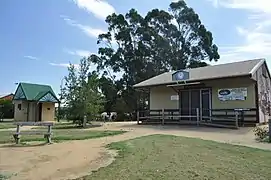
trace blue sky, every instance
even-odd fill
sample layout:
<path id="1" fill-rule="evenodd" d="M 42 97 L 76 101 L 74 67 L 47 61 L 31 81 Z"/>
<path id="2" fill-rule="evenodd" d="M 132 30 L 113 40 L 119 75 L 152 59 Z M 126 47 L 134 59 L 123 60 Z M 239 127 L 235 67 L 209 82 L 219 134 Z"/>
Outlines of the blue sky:
<path id="1" fill-rule="evenodd" d="M 98 34 L 106 31 L 107 26 L 104 21 L 105 17 L 113 12 L 124 13 L 133 8 L 137 9 L 140 13 L 145 14 L 149 9 L 155 8 L 168 9 L 171 0 L 147 0 L 143 1 L 121 0 L 45 0 L 2 0 L 0 3 L 0 40 L 1 44 L 0 53 L 1 64 L 0 89 L 0 96 L 15 91 L 17 82 L 27 82 L 47 84 L 52 85 L 53 89 L 58 93 L 61 80 L 67 73 L 67 66 L 69 62 L 77 64 L 81 57 L 97 52 L 96 38 Z M 186 0 L 187 4 L 195 10 L 199 14 L 202 21 L 209 30 L 213 33 L 214 41 L 219 47 L 221 58 L 216 64 L 256 58 L 266 58 L 269 65 L 271 57 L 271 2 L 268 0 Z"/>

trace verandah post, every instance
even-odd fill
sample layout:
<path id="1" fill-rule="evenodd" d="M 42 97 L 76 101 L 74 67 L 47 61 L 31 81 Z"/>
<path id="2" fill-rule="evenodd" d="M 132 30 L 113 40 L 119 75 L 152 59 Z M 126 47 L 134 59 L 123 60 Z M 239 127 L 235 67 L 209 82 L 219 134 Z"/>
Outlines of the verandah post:
<path id="1" fill-rule="evenodd" d="M 165 119 L 164 114 L 165 116 L 164 111 L 164 107 L 162 110 L 162 125 L 164 125 L 164 117 Z"/>
<path id="2" fill-rule="evenodd" d="M 239 126 L 239 119 L 238 115 L 239 115 L 238 111 L 235 111 L 235 125 L 238 130 Z"/>
<path id="3" fill-rule="evenodd" d="M 271 144 L 271 119 L 270 117 L 268 122 L 269 128 L 269 141 Z"/>
<path id="4" fill-rule="evenodd" d="M 197 120 L 197 126 L 199 126 L 200 117 L 200 113 L 199 108 L 196 108 Z"/>
<path id="5" fill-rule="evenodd" d="M 139 109 L 137 112 L 137 124 L 139 124 Z"/>

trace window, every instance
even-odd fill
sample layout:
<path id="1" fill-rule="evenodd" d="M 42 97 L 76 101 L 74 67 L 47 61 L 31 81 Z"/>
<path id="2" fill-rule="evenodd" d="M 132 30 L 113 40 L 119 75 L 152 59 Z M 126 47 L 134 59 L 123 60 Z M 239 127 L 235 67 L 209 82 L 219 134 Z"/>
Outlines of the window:
<path id="1" fill-rule="evenodd" d="M 17 104 L 19 105 L 17 106 L 20 111 L 21 109 L 21 104 Z"/>

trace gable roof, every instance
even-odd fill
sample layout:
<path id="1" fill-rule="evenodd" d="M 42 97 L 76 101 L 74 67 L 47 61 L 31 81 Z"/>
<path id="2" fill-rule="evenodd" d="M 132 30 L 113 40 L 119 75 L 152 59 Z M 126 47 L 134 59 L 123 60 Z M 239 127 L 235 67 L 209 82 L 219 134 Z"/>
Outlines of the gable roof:
<path id="1" fill-rule="evenodd" d="M 189 72 L 189 78 L 186 82 L 193 81 L 198 81 L 214 79 L 225 78 L 233 77 L 246 76 L 253 75 L 262 64 L 265 63 L 265 59 L 253 59 L 255 60 L 250 60 L 231 63 L 217 65 L 202 67 L 190 69 L 186 69 L 185 71 Z M 139 87 L 143 87 L 159 85 L 163 85 L 175 83 L 172 80 L 172 75 L 177 71 L 173 71 L 171 72 L 166 72 L 157 76 L 151 78 L 139 83 L 134 85 L 135 88 Z"/>
<path id="2" fill-rule="evenodd" d="M 19 83 L 18 87 L 15 93 L 14 100 L 22 99 L 30 101 L 37 101 L 47 94 L 47 93 L 51 93 L 52 95 L 53 96 L 58 100 L 54 92 L 51 87 L 52 86 L 46 85 L 37 84 L 25 83 Z M 21 93 L 20 96 L 17 96 L 18 93 Z"/>

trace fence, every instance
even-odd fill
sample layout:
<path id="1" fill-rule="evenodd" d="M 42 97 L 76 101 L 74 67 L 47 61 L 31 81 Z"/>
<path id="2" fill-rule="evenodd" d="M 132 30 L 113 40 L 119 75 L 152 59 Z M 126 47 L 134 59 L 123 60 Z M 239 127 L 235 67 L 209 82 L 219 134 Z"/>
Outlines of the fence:
<path id="1" fill-rule="evenodd" d="M 233 128 L 238 128 L 242 126 L 249 125 L 256 125 L 256 109 L 248 109 L 244 110 L 238 109 L 209 109 L 191 108 L 189 109 L 165 109 L 151 110 L 137 111 L 137 120 L 138 124 L 163 124 L 161 125 L 168 124 L 193 124 L 198 126 L 201 125 L 220 127 Z"/>

